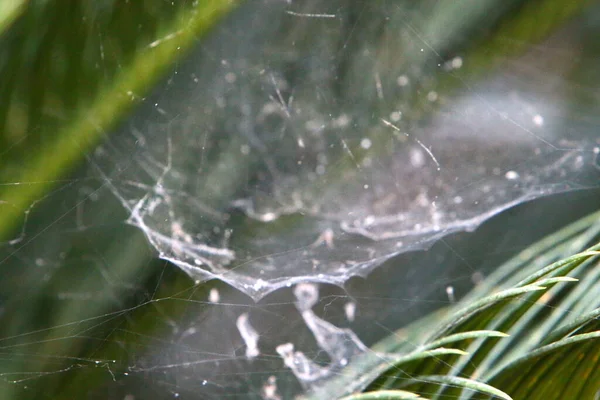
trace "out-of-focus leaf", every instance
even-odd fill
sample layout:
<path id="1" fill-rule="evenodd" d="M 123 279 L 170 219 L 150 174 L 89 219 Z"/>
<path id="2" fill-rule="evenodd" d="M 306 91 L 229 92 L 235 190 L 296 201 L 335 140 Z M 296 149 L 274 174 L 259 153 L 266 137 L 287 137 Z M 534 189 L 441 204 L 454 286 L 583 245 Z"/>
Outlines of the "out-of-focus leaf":
<path id="1" fill-rule="evenodd" d="M 0 2 L 0 36 L 3 31 L 9 28 L 11 24 L 19 15 L 24 9 L 28 0 L 12 0 Z"/>
<path id="2" fill-rule="evenodd" d="M 119 30 L 139 26 L 139 18 L 146 17 L 149 12 L 142 7 L 154 8 L 152 4 L 140 5 L 143 10 L 135 10 L 136 5 L 115 3 L 111 6 L 103 6 L 89 2 L 72 5 L 67 14 L 58 2 L 31 2 L 28 7 L 16 8 L 22 13 L 1 39 L 5 42 L 0 52 L 0 72 L 4 76 L 14 76 L 12 80 L 0 81 L 0 93 L 11 101 L 5 101 L 0 109 L 0 126 L 5 128 L 0 140 L 12 151 L 6 155 L 21 154 L 28 162 L 23 164 L 23 158 L 10 162 L 6 157 L 0 171 L 0 177 L 10 177 L 10 182 L 26 182 L 0 191 L 0 198 L 8 207 L 0 207 L 0 236 L 6 239 L 17 223 L 21 221 L 26 210 L 58 181 L 59 177 L 71 171 L 104 137 L 116 124 L 182 55 L 225 14 L 238 3 L 233 0 L 210 0 L 170 6 L 174 10 L 168 15 L 164 13 L 145 19 L 145 33 L 126 37 Z M 52 53 L 54 45 L 62 49 L 62 36 L 66 34 L 72 42 L 65 50 L 65 66 L 56 63 L 57 54 Z M 111 63 L 104 49 L 103 36 L 112 32 L 117 42 Z M 45 74 L 57 73 L 56 80 L 48 79 Z M 43 146 L 29 145 L 36 140 L 42 140 Z M 96 24 L 95 19 L 106 20 L 104 25 Z M 155 2 L 159 10 L 167 3 Z M 26 36 L 26 44 L 22 43 L 21 36 Z"/>

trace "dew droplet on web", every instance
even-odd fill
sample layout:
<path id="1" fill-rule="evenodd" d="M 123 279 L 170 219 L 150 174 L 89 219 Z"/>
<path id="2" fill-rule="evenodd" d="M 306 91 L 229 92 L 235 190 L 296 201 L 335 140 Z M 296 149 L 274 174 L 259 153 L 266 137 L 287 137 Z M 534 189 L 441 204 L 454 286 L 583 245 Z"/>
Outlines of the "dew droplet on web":
<path id="1" fill-rule="evenodd" d="M 415 168 L 419 168 L 424 166 L 425 164 L 425 156 L 423 152 L 420 149 L 416 148 L 412 148 L 410 151 L 410 161 L 411 165 Z"/>
<path id="2" fill-rule="evenodd" d="M 351 120 L 350 116 L 344 113 L 337 118 L 332 121 L 332 126 L 336 128 L 343 128 L 348 127 L 351 121 Z"/>
<path id="3" fill-rule="evenodd" d="M 454 290 L 454 287 L 452 286 L 447 286 L 446 289 L 446 293 L 448 297 L 449 302 L 451 303 L 455 303 L 456 301 Z"/>
<path id="4" fill-rule="evenodd" d="M 506 179 L 511 180 L 515 180 L 519 178 L 521 176 L 515 171 L 514 171 L 510 170 L 512 171 L 507 171 L 505 174 Z"/>
<path id="5" fill-rule="evenodd" d="M 451 62 L 451 66 L 453 69 L 457 69 L 461 68 L 463 64 L 463 60 L 461 57 L 457 56 L 453 58 Z"/>
<path id="6" fill-rule="evenodd" d="M 237 78 L 236 74 L 232 72 L 228 72 L 225 76 L 225 80 L 231 84 L 236 82 Z"/>
<path id="7" fill-rule="evenodd" d="M 397 79 L 397 84 L 401 87 L 407 86 L 409 83 L 409 78 L 405 75 L 400 75 Z"/>
<path id="8" fill-rule="evenodd" d="M 356 308 L 356 303 L 352 302 L 349 302 L 344 305 L 344 309 L 346 317 L 346 318 L 349 322 L 353 322 L 355 320 Z"/>
<path id="9" fill-rule="evenodd" d="M 366 150 L 368 150 L 372 145 L 372 143 L 370 139 L 368 138 L 363 138 L 360 143 L 361 147 Z"/>
<path id="10" fill-rule="evenodd" d="M 482 283 L 484 279 L 484 277 L 483 273 L 479 271 L 475 271 L 472 275 L 471 277 L 471 281 L 476 285 L 478 285 Z"/>
<path id="11" fill-rule="evenodd" d="M 391 120 L 395 122 L 401 121 L 400 120 L 402 116 L 402 113 L 399 111 L 395 111 L 390 114 L 390 120 Z"/>
<path id="12" fill-rule="evenodd" d="M 211 288 L 209 294 L 208 300 L 212 303 L 218 303 L 220 300 L 220 294 L 217 288 Z"/>

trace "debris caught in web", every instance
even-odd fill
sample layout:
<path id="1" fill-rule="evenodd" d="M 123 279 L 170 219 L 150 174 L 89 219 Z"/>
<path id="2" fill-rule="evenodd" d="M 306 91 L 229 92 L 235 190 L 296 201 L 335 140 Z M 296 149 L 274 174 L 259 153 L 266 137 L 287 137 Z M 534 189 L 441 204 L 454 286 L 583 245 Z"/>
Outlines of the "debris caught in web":
<path id="1" fill-rule="evenodd" d="M 368 23 L 390 39 L 373 53 L 356 50 L 379 40 L 370 29 L 359 35 L 338 29 L 348 7 L 338 7 L 334 12 L 306 12 L 283 4 L 266 8 L 275 23 L 257 29 L 240 23 L 223 25 L 229 37 L 242 37 L 252 30 L 253 42 L 230 41 L 226 47 L 206 43 L 170 76 L 167 89 L 178 96 L 146 100 L 140 113 L 89 158 L 104 181 L 129 212 L 129 223 L 142 230 L 160 257 L 173 263 L 199 282 L 216 278 L 226 282 L 257 300 L 279 288 L 307 281 L 341 285 L 352 276 L 363 276 L 397 254 L 426 248 L 449 233 L 475 230 L 480 224 L 508 208 L 539 197 L 598 185 L 598 135 L 587 126 L 565 129 L 572 109 L 543 71 L 548 60 L 537 53 L 519 55 L 528 68 L 499 54 L 495 72 L 478 80 L 465 80 L 472 69 L 481 67 L 468 54 L 444 49 L 443 38 L 425 40 L 427 26 L 408 25 L 395 7 L 375 6 L 378 17 Z M 297 32 L 310 30 L 317 43 L 304 42 Z M 378 55 L 403 54 L 381 67 Z M 344 35 L 357 39 L 352 48 L 342 48 Z M 350 59 L 331 56 L 352 50 Z M 565 66 L 557 64 L 557 77 Z M 303 27 L 287 30 L 287 24 Z"/>

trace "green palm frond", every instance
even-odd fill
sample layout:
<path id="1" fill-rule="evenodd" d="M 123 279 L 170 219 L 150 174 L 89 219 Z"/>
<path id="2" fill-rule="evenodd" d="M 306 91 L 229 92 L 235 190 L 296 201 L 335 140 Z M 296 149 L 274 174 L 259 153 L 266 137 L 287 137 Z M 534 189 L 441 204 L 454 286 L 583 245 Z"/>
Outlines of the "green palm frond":
<path id="1" fill-rule="evenodd" d="M 600 388 L 598 365 L 600 361 L 600 300 L 599 296 L 600 270 L 598 263 L 600 244 L 586 248 L 597 239 L 600 229 L 600 213 L 595 213 L 541 241 L 506 263 L 462 301 L 450 310 L 416 323 L 375 346 L 372 353 L 365 354 L 353 368 L 314 394 L 316 398 L 326 395 L 345 396 L 349 399 L 391 399 L 418 398 L 438 399 L 449 398 L 472 399 L 591 399 Z M 435 332 L 424 339 L 423 332 Z"/>

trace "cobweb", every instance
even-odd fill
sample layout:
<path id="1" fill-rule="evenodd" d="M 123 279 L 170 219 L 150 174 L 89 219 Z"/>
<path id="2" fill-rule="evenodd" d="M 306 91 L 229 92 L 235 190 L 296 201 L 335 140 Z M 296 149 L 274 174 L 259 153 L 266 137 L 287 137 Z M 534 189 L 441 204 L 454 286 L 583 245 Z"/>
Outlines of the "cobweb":
<path id="1" fill-rule="evenodd" d="M 403 326 L 461 297 L 497 264 L 537 238 L 598 207 L 600 168 L 598 56 L 591 48 L 600 22 L 598 7 L 533 46 L 507 34 L 495 39 L 485 35 L 500 23 L 486 5 L 467 13 L 455 2 L 347 1 L 294 1 L 264 0 L 244 2 L 167 75 L 165 80 L 149 95 L 125 92 L 142 105 L 89 156 L 85 169 L 28 207 L 21 232 L 1 249 L 0 317 L 7 322 L 1 341 L 0 388 L 8 398 L 73 398 L 106 399 L 246 398 L 277 400 L 320 389 L 357 359 L 394 357 L 369 351 L 369 346 Z M 574 199 L 589 187 L 596 194 Z"/>
<path id="2" fill-rule="evenodd" d="M 143 109 L 89 159 L 129 213 L 128 222 L 142 230 L 161 258 L 173 262 L 199 283 L 217 277 L 257 300 L 276 289 L 305 281 L 342 284 L 352 276 L 364 276 L 396 254 L 427 247 L 453 231 L 472 231 L 484 221 L 510 207 L 541 196 L 597 185 L 599 141 L 595 129 L 567 127 L 573 120 L 572 89 L 560 77 L 566 73 L 568 38 L 551 39 L 542 47 L 512 58 L 502 54 L 488 64 L 464 50 L 470 26 L 450 26 L 443 34 L 431 25 L 445 10 L 432 10 L 430 15 L 421 15 L 391 3 L 365 5 L 359 16 L 342 2 L 307 2 L 303 6 L 274 2 L 258 7 L 262 19 L 273 22 L 256 26 L 255 5 L 244 6 L 170 74 L 164 93 L 144 99 Z M 355 28 L 358 18 L 369 18 L 369 24 Z M 485 75 L 476 71 L 490 69 Z"/>

